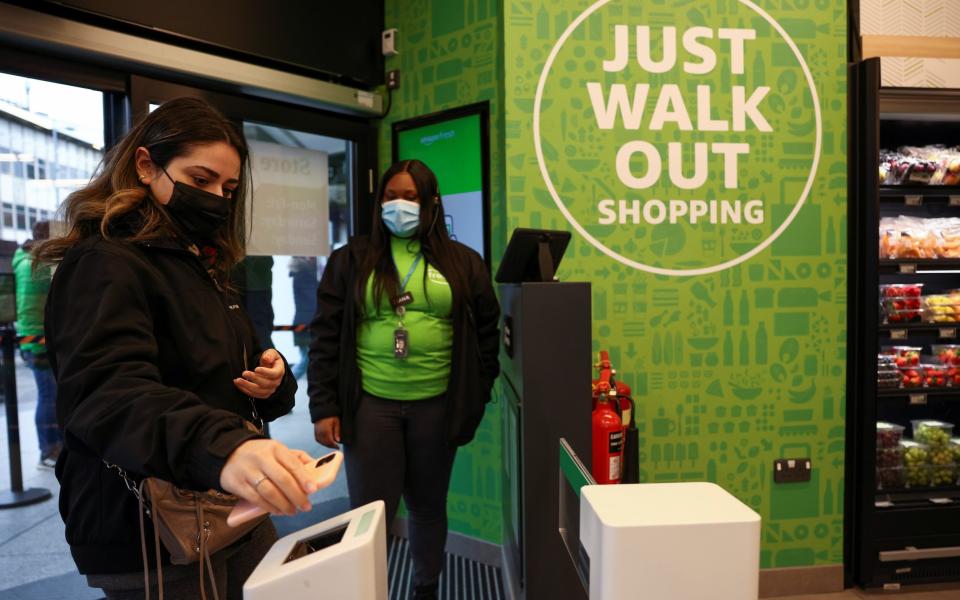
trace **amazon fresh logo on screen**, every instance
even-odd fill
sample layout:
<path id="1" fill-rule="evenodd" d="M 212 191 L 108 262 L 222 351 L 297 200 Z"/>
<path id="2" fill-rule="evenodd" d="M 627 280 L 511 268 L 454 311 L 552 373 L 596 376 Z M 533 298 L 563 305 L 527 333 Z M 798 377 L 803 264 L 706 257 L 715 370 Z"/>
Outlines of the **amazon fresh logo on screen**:
<path id="1" fill-rule="evenodd" d="M 605 254 L 633 268 L 664 275 L 696 275 L 720 271 L 750 259 L 773 243 L 791 223 L 812 191 L 823 138 L 818 93 L 805 57 L 783 26 L 750 0 L 656 4 L 616 0 L 599 0 L 572 21 L 545 58 L 534 101 L 534 141 L 539 165 L 549 195 L 576 231 Z"/>
<path id="2" fill-rule="evenodd" d="M 454 138 L 457 132 L 454 131 L 447 131 L 421 137 L 420 139 L 420 143 L 425 146 L 429 146 L 438 141 Z"/>

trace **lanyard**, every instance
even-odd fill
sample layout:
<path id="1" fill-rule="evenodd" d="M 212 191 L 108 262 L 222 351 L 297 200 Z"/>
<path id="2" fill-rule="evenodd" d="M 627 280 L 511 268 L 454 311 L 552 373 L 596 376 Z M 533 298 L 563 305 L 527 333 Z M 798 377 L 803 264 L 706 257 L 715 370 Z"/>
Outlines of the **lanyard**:
<path id="1" fill-rule="evenodd" d="M 400 287 L 400 293 L 404 292 L 407 285 L 410 279 L 414 273 L 422 257 L 422 253 L 417 253 L 417 254 L 411 267 L 407 274 L 403 280 Z"/>
<path id="2" fill-rule="evenodd" d="M 422 257 L 422 253 L 418 253 L 406 276 L 403 280 L 400 287 L 400 294 L 395 301 L 395 310 L 397 315 L 400 319 L 399 327 L 403 328 L 402 320 L 405 313 L 405 305 L 413 301 L 412 295 L 408 292 L 404 291 L 410 279 L 414 273 Z"/>
<path id="3" fill-rule="evenodd" d="M 397 299 L 395 309 L 398 320 L 397 329 L 394 330 L 394 357 L 400 359 L 406 359 L 409 353 L 408 346 L 408 333 L 405 328 L 403 323 L 403 319 L 405 312 L 405 305 L 413 301 L 412 295 L 408 292 L 404 291 L 410 279 L 414 273 L 422 257 L 422 253 L 417 253 L 414 261 L 400 287 L 400 294 Z"/>

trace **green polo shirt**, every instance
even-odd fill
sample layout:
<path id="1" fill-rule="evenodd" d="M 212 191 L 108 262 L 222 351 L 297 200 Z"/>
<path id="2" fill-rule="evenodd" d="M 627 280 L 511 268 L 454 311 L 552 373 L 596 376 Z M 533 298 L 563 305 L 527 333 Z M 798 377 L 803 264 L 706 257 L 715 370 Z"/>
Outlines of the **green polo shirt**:
<path id="1" fill-rule="evenodd" d="M 362 387 L 368 394 L 395 400 L 418 400 L 436 396 L 446 391 L 450 374 L 453 333 L 451 314 L 452 310 L 452 295 L 448 282 L 439 272 L 422 257 L 404 289 L 413 293 L 413 302 L 407 305 L 402 324 L 408 333 L 408 357 L 403 359 L 394 357 L 394 338 L 399 319 L 387 298 L 382 298 L 382 307 L 375 306 L 373 295 L 373 275 L 367 282 L 365 313 L 358 326 L 357 358 L 362 375 Z M 401 284 L 411 268 L 419 251 L 419 242 L 391 236 L 391 249 Z"/>

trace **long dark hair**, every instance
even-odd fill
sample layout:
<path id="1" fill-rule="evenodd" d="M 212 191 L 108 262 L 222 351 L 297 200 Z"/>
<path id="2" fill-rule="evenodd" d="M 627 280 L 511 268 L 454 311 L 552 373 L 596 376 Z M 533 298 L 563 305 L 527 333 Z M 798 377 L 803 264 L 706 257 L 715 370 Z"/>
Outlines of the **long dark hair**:
<path id="1" fill-rule="evenodd" d="M 419 160 L 413 159 L 395 163 L 383 173 L 378 192 L 379 201 L 373 212 L 373 223 L 370 239 L 370 249 L 359 265 L 355 299 L 362 312 L 366 307 L 365 299 L 367 281 L 373 272 L 373 291 L 374 305 L 380 309 L 384 295 L 391 300 L 399 295 L 400 281 L 393 258 L 390 241 L 392 235 L 382 220 L 380 207 L 387 184 L 395 175 L 405 172 L 411 176 L 416 187 L 420 206 L 419 226 L 415 235 L 410 238 L 419 240 L 424 259 L 446 278 L 451 288 L 455 311 L 467 291 L 467 277 L 462 265 L 456 259 L 456 251 L 447 231 L 444 212 L 436 176 L 428 166 Z M 426 279 L 427 269 L 423 271 Z"/>
<path id="2" fill-rule="evenodd" d="M 60 208 L 67 225 L 67 234 L 36 245 L 35 254 L 39 260 L 49 263 L 59 262 L 70 248 L 82 239 L 99 234 L 106 238 L 117 238 L 134 242 L 176 236 L 176 230 L 167 212 L 138 179 L 135 163 L 137 148 L 146 147 L 154 163 L 164 168 L 175 158 L 189 153 L 194 147 L 215 142 L 226 142 L 238 152 L 241 162 L 240 181 L 233 194 L 234 202 L 229 223 L 210 240 L 218 249 L 215 267 L 225 276 L 244 256 L 245 206 L 249 175 L 248 149 L 244 137 L 228 119 L 204 100 L 184 97 L 163 103 L 126 134 L 123 139 L 107 152 L 92 180 L 84 187 L 70 194 Z"/>

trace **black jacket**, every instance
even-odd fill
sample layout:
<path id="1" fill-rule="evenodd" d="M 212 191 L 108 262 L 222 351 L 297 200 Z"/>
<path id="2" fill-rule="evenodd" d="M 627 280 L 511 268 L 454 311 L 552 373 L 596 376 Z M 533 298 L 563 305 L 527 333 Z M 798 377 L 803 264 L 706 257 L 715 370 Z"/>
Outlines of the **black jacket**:
<path id="1" fill-rule="evenodd" d="M 66 525 L 66 537 L 81 573 L 118 573 L 142 571 L 137 501 L 116 471 L 106 469 L 102 459 L 119 466 L 135 477 L 155 476 L 198 491 L 219 487 L 219 476 L 228 456 L 240 443 L 259 436 L 244 429 L 242 418 L 251 418 L 251 402 L 231 382 L 242 373 L 244 348 L 251 368 L 259 363 L 259 349 L 249 319 L 233 295 L 219 291 L 197 257 L 175 242 L 165 241 L 137 244 L 105 240 L 95 235 L 73 246 L 55 271 L 45 312 L 45 326 L 49 355 L 58 382 L 57 415 L 66 442 L 55 469 L 61 486 L 60 511 Z M 273 397 L 255 402 L 260 417 L 271 420 L 292 410 L 297 383 L 288 373 Z M 154 535 L 147 518 L 147 540 Z"/>
<path id="2" fill-rule="evenodd" d="M 354 417 L 361 391 L 361 375 L 356 356 L 358 315 L 359 309 L 354 298 L 358 265 L 369 248 L 369 238 L 357 237 L 331 255 L 317 290 L 317 313 L 311 324 L 312 341 L 309 352 L 308 391 L 312 422 L 331 416 L 341 417 L 341 441 L 350 444 L 354 436 Z M 471 441 L 480 422 L 494 382 L 499 373 L 499 307 L 485 263 L 476 251 L 454 241 L 457 262 L 464 268 L 469 289 L 464 302 L 453 302 L 453 337 L 450 378 L 446 395 L 448 439 L 457 446 Z"/>

